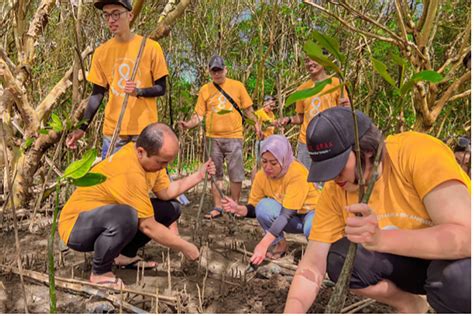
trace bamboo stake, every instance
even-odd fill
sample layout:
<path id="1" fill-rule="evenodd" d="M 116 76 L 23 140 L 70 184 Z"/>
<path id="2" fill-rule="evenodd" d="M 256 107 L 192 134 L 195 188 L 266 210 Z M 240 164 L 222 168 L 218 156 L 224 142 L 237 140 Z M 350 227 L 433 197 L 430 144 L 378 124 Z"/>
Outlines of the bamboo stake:
<path id="1" fill-rule="evenodd" d="M 325 313 L 340 313 L 344 305 L 347 294 L 347 288 L 348 288 L 357 249 L 357 244 L 351 242 L 346 257 L 345 261 L 331 297 L 325 310 Z M 371 175 L 366 192 L 359 202 L 367 204 L 369 200 L 375 183 L 379 175 L 378 168 L 380 163 L 382 150 L 384 145 L 384 139 L 382 134 L 378 147 L 373 166 L 372 165 Z"/>
<path id="2" fill-rule="evenodd" d="M 8 158 L 7 145 L 5 137 L 5 132 L 3 126 L 4 122 L 3 119 L 0 119 L 0 130 L 2 138 L 4 157 L 4 161 L 7 177 L 7 188 L 10 198 L 12 211 L 14 231 L 16 251 L 16 258 L 20 279 L 24 304 L 25 313 L 29 313 L 28 308 L 28 304 L 26 292 L 24 283 L 22 267 L 21 260 L 21 251 L 20 242 L 18 234 L 18 226 L 17 221 L 16 210 L 14 202 L 13 194 L 9 194 L 12 190 L 12 184 L 11 179 L 9 175 L 10 169 L 9 162 Z M 5 204 L 9 203 L 5 200 Z"/>
<path id="3" fill-rule="evenodd" d="M 115 144 L 120 133 L 122 121 L 124 116 L 128 101 L 129 97 L 128 92 L 124 97 L 121 110 L 111 141 L 110 145 L 107 152 L 106 157 L 107 158 L 112 154 L 115 147 Z M 140 62 L 143 53 L 147 38 L 145 35 L 142 40 L 132 72 L 130 79 L 132 82 L 135 78 L 138 70 L 138 66 Z"/>

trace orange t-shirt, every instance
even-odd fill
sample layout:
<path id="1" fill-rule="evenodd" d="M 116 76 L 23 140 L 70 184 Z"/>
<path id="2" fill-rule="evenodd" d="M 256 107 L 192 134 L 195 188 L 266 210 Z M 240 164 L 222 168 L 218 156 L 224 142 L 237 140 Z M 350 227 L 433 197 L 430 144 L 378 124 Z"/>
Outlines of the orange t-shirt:
<path id="1" fill-rule="evenodd" d="M 316 190 L 315 186 L 311 183 L 307 182 L 308 170 L 299 162 L 294 160 L 291 164 L 286 174 L 280 178 L 274 179 L 267 177 L 262 169 L 258 171 L 252 184 L 251 190 L 248 203 L 256 206 L 260 200 L 266 197 L 274 199 L 284 207 L 290 210 L 296 210 L 300 215 L 316 209 L 316 205 L 320 195 L 320 191 Z"/>
<path id="2" fill-rule="evenodd" d="M 275 120 L 275 116 L 273 112 L 271 111 L 267 113 L 264 109 L 265 108 L 258 109 L 260 110 L 255 111 L 255 115 L 260 123 L 267 122 L 271 123 Z M 264 138 L 266 138 L 269 136 L 274 134 L 274 126 L 268 126 L 263 132 Z"/>
<path id="3" fill-rule="evenodd" d="M 439 140 L 431 136 L 415 132 L 407 132 L 387 137 L 386 142 L 387 155 L 382 164 L 383 172 L 376 182 L 368 204 L 377 217 L 380 229 L 420 229 L 434 225 L 423 203 L 423 198 L 438 185 L 450 180 L 456 180 L 466 185 L 469 191 L 471 190 L 471 183 L 469 178 L 457 163 L 451 150 Z M 346 206 L 358 203 L 358 192 L 348 192 L 339 187 L 333 180 L 325 183 L 321 196 L 318 203 L 309 239 L 327 243 L 332 243 L 342 238 L 348 213 L 345 209 Z"/>
<path id="4" fill-rule="evenodd" d="M 329 108 L 337 106 L 341 94 L 340 87 L 330 93 L 325 93 L 341 84 L 338 78 L 333 77 L 331 83 L 326 85 L 321 92 L 311 97 L 296 102 L 296 112 L 304 115 L 304 119 L 300 129 L 298 142 L 306 144 L 306 130 L 311 119 L 319 113 Z M 314 82 L 311 80 L 308 81 L 299 86 L 296 90 L 297 91 L 308 89 L 314 87 Z M 344 89 L 344 97 L 347 97 L 347 93 Z"/>
<path id="5" fill-rule="evenodd" d="M 195 107 L 195 111 L 198 115 L 206 117 L 206 135 L 211 138 L 243 138 L 242 117 L 227 99 L 224 95 L 219 92 L 212 82 L 206 84 L 200 89 L 197 102 Z M 249 108 L 253 103 L 244 85 L 238 81 L 226 78 L 223 84 L 219 86 L 234 100 L 239 108 L 243 110 Z M 224 114 L 217 114 L 222 110 L 228 110 L 232 112 Z"/>
<path id="6" fill-rule="evenodd" d="M 123 100 L 125 95 L 124 90 L 126 80 L 130 78 L 143 36 L 136 35 L 131 41 L 124 43 L 120 42 L 113 38 L 98 47 L 95 51 L 92 60 L 91 69 L 86 79 L 92 83 L 109 89 L 108 101 L 105 110 L 103 133 L 105 135 L 111 136 L 114 131 L 121 111 Z M 150 124 L 158 121 L 156 98 L 140 98 L 129 96 L 120 131 L 120 135 L 139 135 L 143 128 Z M 147 40 L 135 79 L 138 88 L 144 88 L 153 86 L 155 81 L 169 74 L 161 46 L 155 41 L 148 39 Z"/>
<path id="7" fill-rule="evenodd" d="M 149 191 L 158 192 L 168 188 L 171 183 L 166 173 L 166 168 L 156 172 L 146 172 L 139 163 L 135 147 L 135 143 L 129 143 L 109 158 L 100 162 L 99 164 L 92 168 L 91 172 L 103 173 L 108 179 L 101 184 L 89 187 L 79 187 L 74 192 L 63 208 L 60 214 L 58 230 L 61 238 L 66 244 L 75 223 L 80 213 L 88 211 L 101 206 L 116 204 L 121 204 L 128 205 L 134 208 L 138 214 L 138 218 L 146 218 L 154 216 L 154 212 L 149 195 Z"/>

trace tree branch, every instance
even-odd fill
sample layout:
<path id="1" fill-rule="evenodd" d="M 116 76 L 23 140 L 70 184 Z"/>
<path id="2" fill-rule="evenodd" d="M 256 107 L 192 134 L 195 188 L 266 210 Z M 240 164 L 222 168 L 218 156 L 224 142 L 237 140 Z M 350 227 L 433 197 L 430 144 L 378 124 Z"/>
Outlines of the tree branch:
<path id="1" fill-rule="evenodd" d="M 455 100 L 470 96 L 471 94 L 471 90 L 469 90 L 471 89 L 467 90 L 459 94 L 452 96 L 447 102 L 447 103 Z"/>
<path id="2" fill-rule="evenodd" d="M 144 4 L 144 0 L 135 0 L 134 3 L 132 12 L 133 14 L 133 18 L 131 22 L 130 23 L 130 27 L 132 26 L 138 17 L 142 9 Z"/>
<path id="3" fill-rule="evenodd" d="M 63 77 L 53 88 L 38 106 L 36 110 L 38 118 L 40 121 L 51 111 L 52 107 L 56 104 L 58 100 L 66 91 L 73 83 L 70 81 L 74 66 L 71 66 L 66 72 Z M 81 58 L 84 59 L 93 52 L 93 49 L 89 46 L 81 53 Z M 82 78 L 84 80 L 84 74 Z"/>
<path id="4" fill-rule="evenodd" d="M 424 5 L 427 5 L 426 17 L 427 18 L 423 20 L 423 24 L 419 25 L 420 32 L 418 37 L 416 38 L 416 42 L 419 47 L 426 47 L 430 37 L 435 21 L 439 4 L 439 0 L 431 0 L 425 2 Z"/>
<path id="5" fill-rule="evenodd" d="M 174 10 L 172 11 L 165 17 L 161 21 L 152 33 L 151 38 L 155 40 L 158 40 L 168 35 L 172 26 L 176 21 L 184 12 L 187 7 L 191 2 L 193 0 L 181 0 Z"/>

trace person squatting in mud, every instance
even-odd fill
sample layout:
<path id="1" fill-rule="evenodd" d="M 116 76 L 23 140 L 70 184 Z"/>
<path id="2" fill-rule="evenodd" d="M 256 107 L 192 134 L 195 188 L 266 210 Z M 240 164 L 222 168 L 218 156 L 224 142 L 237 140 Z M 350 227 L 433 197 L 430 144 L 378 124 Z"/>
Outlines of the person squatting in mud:
<path id="1" fill-rule="evenodd" d="M 471 220 L 470 179 L 457 163 L 452 151 L 441 141 L 428 135 L 415 132 L 406 132 L 387 137 L 383 143 L 382 159 L 378 168 L 379 174 L 368 204 L 358 204 L 359 188 L 357 174 L 352 111 L 347 108 L 337 107 L 326 110 L 312 119 L 307 130 L 307 142 L 312 161 L 308 182 L 327 181 L 318 202 L 307 248 L 294 276 L 286 302 L 285 313 L 302 313 L 309 309 L 316 297 L 327 271 L 331 280 L 336 281 L 342 268 L 350 241 L 358 244 L 357 252 L 349 286 L 354 294 L 368 297 L 391 306 L 398 312 L 421 313 L 428 311 L 427 302 L 417 294 L 426 294 L 428 302 L 435 311 L 441 313 L 469 313 L 471 309 Z M 363 177 L 367 183 L 370 176 L 381 134 L 368 117 L 357 111 Z"/>
<path id="2" fill-rule="evenodd" d="M 170 127 L 161 123 L 154 123 L 147 126 L 140 134 L 136 143 L 129 143 L 108 159 L 104 160 L 92 168 L 92 172 L 102 173 L 107 177 L 106 181 L 96 186 L 77 188 L 65 205 L 60 214 L 58 230 L 61 238 L 68 247 L 81 252 L 94 252 L 90 282 L 98 284 L 106 284 L 119 289 L 122 283 L 112 272 L 112 265 L 127 266 L 136 266 L 141 259 L 136 252 L 152 239 L 160 244 L 182 252 L 187 259 L 196 260 L 199 255 L 199 250 L 195 245 L 180 238 L 178 234 L 169 228 L 180 216 L 179 204 L 172 200 L 204 179 L 206 173 L 215 174 L 215 164 L 210 160 L 203 164 L 198 171 L 186 177 L 171 183 L 166 173 L 166 165 L 175 159 L 179 149 L 178 139 Z M 144 268 L 153 268 L 157 266 L 156 262 L 143 262 Z M 149 198 L 149 191 L 153 191 L 157 198 Z"/>
<path id="3" fill-rule="evenodd" d="M 283 232 L 296 233 L 304 233 L 307 238 L 310 232 L 316 204 L 320 194 L 312 183 L 307 182 L 308 170 L 299 162 L 294 159 L 291 146 L 284 135 L 271 135 L 262 142 L 261 157 L 262 168 L 258 171 L 252 184 L 250 194 L 247 205 L 240 205 L 229 197 L 222 198 L 222 204 L 225 211 L 241 216 L 255 217 L 264 230 L 265 235 L 255 248 L 250 261 L 258 266 L 267 257 L 271 259 L 277 259 L 285 254 L 287 247 Z"/>

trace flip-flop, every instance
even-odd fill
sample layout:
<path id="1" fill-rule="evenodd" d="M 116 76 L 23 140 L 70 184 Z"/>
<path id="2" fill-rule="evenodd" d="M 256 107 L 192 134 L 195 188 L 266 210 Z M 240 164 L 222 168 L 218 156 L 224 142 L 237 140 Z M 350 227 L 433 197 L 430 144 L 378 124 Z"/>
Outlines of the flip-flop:
<path id="1" fill-rule="evenodd" d="M 128 264 L 124 265 L 117 265 L 122 269 L 128 269 L 135 270 L 138 268 L 147 270 L 156 268 L 159 264 L 157 262 L 153 261 L 147 261 L 140 258 L 141 259 L 137 259 Z M 143 266 L 144 263 L 144 268 Z"/>
<path id="2" fill-rule="evenodd" d="M 204 217 L 206 219 L 215 219 L 223 216 L 223 214 L 224 210 L 221 208 L 215 207 L 209 211 Z M 216 215 L 212 215 L 212 211 L 216 211 L 220 213 Z"/>

